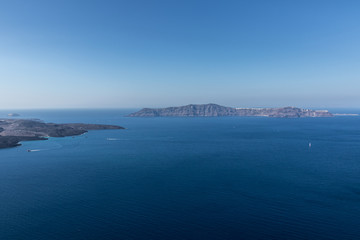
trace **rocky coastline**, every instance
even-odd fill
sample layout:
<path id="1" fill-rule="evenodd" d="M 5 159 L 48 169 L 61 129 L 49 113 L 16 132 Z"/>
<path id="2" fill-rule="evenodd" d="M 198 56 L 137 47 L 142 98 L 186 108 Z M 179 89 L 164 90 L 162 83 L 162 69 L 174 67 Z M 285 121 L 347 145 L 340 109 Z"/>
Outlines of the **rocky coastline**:
<path id="1" fill-rule="evenodd" d="M 128 117 L 207 117 L 230 116 L 241 116 L 245 117 L 252 116 L 272 117 L 285 118 L 317 117 L 331 117 L 334 115 L 326 110 L 319 110 L 303 109 L 295 107 L 271 108 L 235 108 L 222 106 L 215 104 L 191 104 L 184 106 L 177 107 L 159 108 L 144 108 L 137 112 L 128 115 Z"/>
<path id="2" fill-rule="evenodd" d="M 17 119 L 0 119 L 0 148 L 6 148 L 20 146 L 20 141 L 41 140 L 45 140 L 49 137 L 60 137 L 73 136 L 80 135 L 89 131 L 90 130 L 123 129 L 125 129 L 120 126 L 110 125 L 94 124 L 72 123 L 66 124 L 46 123 L 39 120 Z"/>

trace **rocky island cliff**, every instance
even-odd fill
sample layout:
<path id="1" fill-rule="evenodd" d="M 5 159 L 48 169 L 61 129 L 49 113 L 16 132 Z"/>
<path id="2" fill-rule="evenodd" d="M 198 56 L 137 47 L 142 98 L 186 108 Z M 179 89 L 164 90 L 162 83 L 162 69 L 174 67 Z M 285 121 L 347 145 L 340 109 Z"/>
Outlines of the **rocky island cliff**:
<path id="1" fill-rule="evenodd" d="M 21 141 L 36 140 L 45 140 L 49 137 L 62 137 L 80 135 L 90 130 L 120 129 L 124 129 L 123 127 L 112 125 L 90 124 L 75 123 L 63 124 L 49 123 L 45 123 L 39 120 L 15 119 L 0 119 L 0 148 L 5 148 L 19 146 Z"/>
<path id="2" fill-rule="evenodd" d="M 313 117 L 333 117 L 333 114 L 326 110 L 317 110 L 303 109 L 294 107 L 272 108 L 235 108 L 222 106 L 215 104 L 191 104 L 184 106 L 177 107 L 159 108 L 144 108 L 137 112 L 128 115 L 128 117 L 206 117 L 229 116 L 258 116 L 269 117 L 290 118 Z"/>

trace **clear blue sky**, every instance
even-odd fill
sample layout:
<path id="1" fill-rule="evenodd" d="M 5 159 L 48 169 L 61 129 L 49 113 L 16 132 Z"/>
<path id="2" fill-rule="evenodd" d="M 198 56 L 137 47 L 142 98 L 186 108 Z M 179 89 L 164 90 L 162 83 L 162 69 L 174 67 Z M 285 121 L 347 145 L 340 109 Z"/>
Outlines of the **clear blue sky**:
<path id="1" fill-rule="evenodd" d="M 211 102 L 234 107 L 266 107 L 290 105 L 304 107 L 360 107 L 360 0 L 342 0 L 260 1 L 162 0 L 92 1 L 0 0 L 0 108 L 46 108 L 159 107 L 192 103 L 207 103 Z"/>

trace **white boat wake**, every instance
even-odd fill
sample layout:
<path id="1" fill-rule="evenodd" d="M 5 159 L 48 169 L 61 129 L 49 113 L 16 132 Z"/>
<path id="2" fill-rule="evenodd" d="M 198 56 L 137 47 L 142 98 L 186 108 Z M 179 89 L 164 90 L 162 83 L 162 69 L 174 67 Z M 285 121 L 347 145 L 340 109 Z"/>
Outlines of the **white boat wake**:
<path id="1" fill-rule="evenodd" d="M 56 143 L 53 147 L 42 149 L 28 149 L 27 152 L 35 152 L 46 151 L 59 149 L 63 147 L 61 144 Z"/>
<path id="2" fill-rule="evenodd" d="M 35 152 L 47 150 L 45 149 L 30 149 L 26 151 L 31 152 Z"/>
<path id="3" fill-rule="evenodd" d="M 113 138 L 106 138 L 106 140 L 111 141 L 125 141 L 129 139 L 125 139 Z"/>

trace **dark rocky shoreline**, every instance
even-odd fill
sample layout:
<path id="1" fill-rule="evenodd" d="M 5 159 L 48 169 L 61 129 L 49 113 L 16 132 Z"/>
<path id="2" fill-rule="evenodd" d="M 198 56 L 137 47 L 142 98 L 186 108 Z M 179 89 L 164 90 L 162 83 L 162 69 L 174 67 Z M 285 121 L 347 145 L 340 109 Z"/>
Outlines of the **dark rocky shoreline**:
<path id="1" fill-rule="evenodd" d="M 45 123 L 39 120 L 15 119 L 0 119 L 0 148 L 6 148 L 20 146 L 20 141 L 45 140 L 49 137 L 60 137 L 73 136 L 80 135 L 89 131 L 90 130 L 123 129 L 125 128 L 119 126 L 111 125 L 93 124 L 89 124 L 75 123 L 65 124 Z"/>

